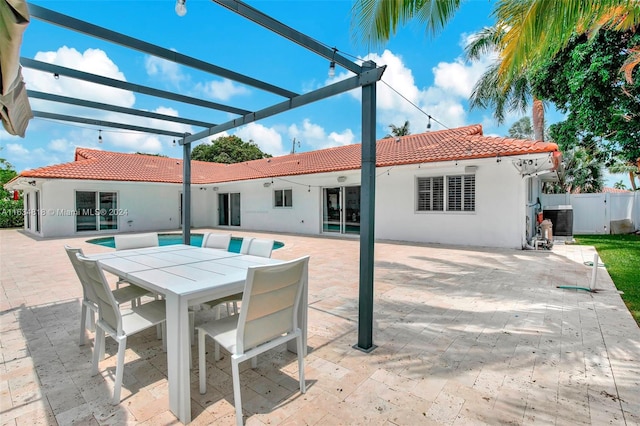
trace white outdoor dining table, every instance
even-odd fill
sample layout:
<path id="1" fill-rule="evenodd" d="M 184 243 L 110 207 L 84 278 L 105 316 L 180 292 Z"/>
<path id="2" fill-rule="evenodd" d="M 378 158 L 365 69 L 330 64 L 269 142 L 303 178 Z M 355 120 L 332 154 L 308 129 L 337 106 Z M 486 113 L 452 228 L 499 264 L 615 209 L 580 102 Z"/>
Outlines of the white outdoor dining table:
<path id="1" fill-rule="evenodd" d="M 184 423 L 189 423 L 191 419 L 190 392 L 190 349 L 189 306 L 235 294 L 243 291 L 248 268 L 252 266 L 281 263 L 281 260 L 253 256 L 186 245 L 170 245 L 141 249 L 124 250 L 93 255 L 88 257 L 98 260 L 104 270 L 124 278 L 128 281 L 165 297 L 166 303 L 167 357 L 170 410 Z M 307 277 L 305 277 L 304 293 L 299 313 L 299 322 L 303 335 L 303 347 L 306 348 L 307 294 Z M 295 343 L 287 347 L 295 353 Z"/>

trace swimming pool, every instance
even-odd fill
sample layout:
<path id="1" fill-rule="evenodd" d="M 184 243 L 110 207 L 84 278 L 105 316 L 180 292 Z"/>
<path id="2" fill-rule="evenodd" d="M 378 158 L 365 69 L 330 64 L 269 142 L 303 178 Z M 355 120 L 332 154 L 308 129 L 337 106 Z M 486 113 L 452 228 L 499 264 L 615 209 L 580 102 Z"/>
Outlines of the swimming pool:
<path id="1" fill-rule="evenodd" d="M 182 234 L 158 234 L 159 242 L 159 246 L 182 244 Z M 112 248 L 115 248 L 114 236 L 109 237 L 103 237 L 87 240 L 88 243 L 99 245 Z M 242 237 L 232 237 L 230 242 L 229 251 L 239 253 L 242 242 Z M 197 246 L 198 247 L 202 245 L 203 234 L 199 233 L 191 234 L 190 245 Z M 284 243 L 275 240 L 273 250 L 278 249 L 284 246 Z"/>

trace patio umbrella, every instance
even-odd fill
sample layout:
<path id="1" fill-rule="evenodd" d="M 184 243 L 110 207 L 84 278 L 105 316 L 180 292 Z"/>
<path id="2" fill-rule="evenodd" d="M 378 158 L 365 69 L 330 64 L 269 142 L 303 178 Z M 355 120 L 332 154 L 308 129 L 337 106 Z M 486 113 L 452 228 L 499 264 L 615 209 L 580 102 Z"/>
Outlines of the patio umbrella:
<path id="1" fill-rule="evenodd" d="M 29 15 L 27 5 L 24 0 L 0 0 L 0 114 L 4 128 L 11 134 L 24 137 L 29 120 L 33 117 L 21 71 L 21 67 L 19 63 L 21 42 L 23 33 L 29 21 Z"/>

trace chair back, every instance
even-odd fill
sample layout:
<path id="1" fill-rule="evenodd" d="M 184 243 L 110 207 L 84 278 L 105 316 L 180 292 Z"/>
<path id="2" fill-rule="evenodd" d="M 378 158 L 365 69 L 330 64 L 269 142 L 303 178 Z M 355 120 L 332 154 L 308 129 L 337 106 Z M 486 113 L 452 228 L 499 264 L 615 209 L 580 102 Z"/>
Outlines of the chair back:
<path id="1" fill-rule="evenodd" d="M 83 266 L 78 259 L 77 254 L 84 256 L 82 249 L 78 248 L 74 248 L 66 245 L 64 247 L 67 254 L 75 271 L 82 286 L 83 290 L 83 299 L 97 305 L 97 298 L 91 287 L 87 282 L 86 273 Z"/>
<path id="2" fill-rule="evenodd" d="M 157 233 L 145 233 L 143 234 L 130 234 L 116 235 L 114 236 L 115 248 L 117 250 L 123 250 L 141 248 L 151 247 L 155 247 L 159 246 L 159 239 Z"/>
<path id="3" fill-rule="evenodd" d="M 112 334 L 120 336 L 124 334 L 122 328 L 122 318 L 118 303 L 115 299 L 107 281 L 101 268 L 96 260 L 92 260 L 81 255 L 76 255 L 79 263 L 83 269 L 88 285 L 95 294 L 98 307 L 98 320 L 102 325 L 107 327 Z"/>
<path id="4" fill-rule="evenodd" d="M 295 330 L 298 328 L 297 318 L 298 308 L 307 274 L 309 255 L 295 260 L 275 265 L 262 265 L 249 268 L 242 300 L 242 308 L 238 319 L 236 349 L 238 354 L 244 353 L 248 350 Z"/>
<path id="5" fill-rule="evenodd" d="M 205 233 L 203 237 L 202 246 L 204 248 L 211 248 L 215 249 L 228 250 L 231 240 L 231 233 Z"/>
<path id="6" fill-rule="evenodd" d="M 241 246 L 240 250 L 240 254 L 248 254 L 251 243 L 254 239 L 253 237 L 243 237 Z"/>
<path id="7" fill-rule="evenodd" d="M 270 258 L 273 250 L 274 240 L 266 239 L 260 239 L 256 238 L 251 241 L 249 248 L 247 254 L 252 255 Z"/>

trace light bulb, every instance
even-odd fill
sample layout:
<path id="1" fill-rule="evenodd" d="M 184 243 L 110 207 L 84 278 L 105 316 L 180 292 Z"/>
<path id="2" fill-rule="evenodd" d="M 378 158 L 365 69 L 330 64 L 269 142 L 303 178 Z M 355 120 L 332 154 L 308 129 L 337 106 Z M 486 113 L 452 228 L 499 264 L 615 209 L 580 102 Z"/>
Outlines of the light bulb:
<path id="1" fill-rule="evenodd" d="M 330 76 L 328 77 L 334 77 L 335 75 L 335 63 L 336 62 L 332 61 L 330 63 L 328 75 Z"/>
<path id="2" fill-rule="evenodd" d="M 181 17 L 186 15 L 187 11 L 186 6 L 186 0 L 176 0 L 175 9 L 176 14 Z"/>

